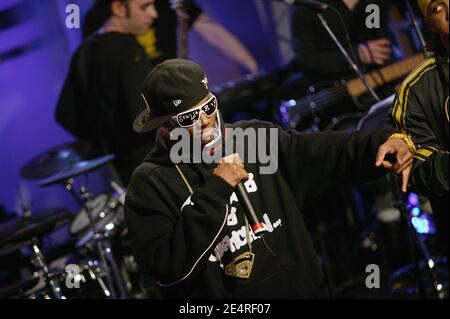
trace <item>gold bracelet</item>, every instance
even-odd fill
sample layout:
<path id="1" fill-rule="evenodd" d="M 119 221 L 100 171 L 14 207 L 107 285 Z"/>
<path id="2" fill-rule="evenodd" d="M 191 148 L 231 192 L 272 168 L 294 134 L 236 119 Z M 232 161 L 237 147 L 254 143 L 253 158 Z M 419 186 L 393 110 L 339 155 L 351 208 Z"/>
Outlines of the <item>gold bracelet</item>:
<path id="1" fill-rule="evenodd" d="M 410 151 L 414 154 L 416 151 L 416 147 L 410 136 L 400 133 L 395 133 L 390 136 L 389 137 L 388 139 L 394 138 L 398 138 L 403 140 L 407 145 Z"/>

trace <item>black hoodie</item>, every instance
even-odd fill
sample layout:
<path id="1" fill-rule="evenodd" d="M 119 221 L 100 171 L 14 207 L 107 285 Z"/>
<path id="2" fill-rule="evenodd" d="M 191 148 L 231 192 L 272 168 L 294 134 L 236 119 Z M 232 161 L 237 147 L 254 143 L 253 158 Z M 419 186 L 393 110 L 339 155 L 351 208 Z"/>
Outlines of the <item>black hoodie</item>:
<path id="1" fill-rule="evenodd" d="M 378 148 L 392 132 L 391 127 L 384 127 L 371 134 L 364 132 L 346 133 L 338 132 L 307 134 L 283 130 L 269 122 L 250 121 L 234 123 L 230 127 L 270 129 L 274 128 L 278 133 L 278 170 L 273 174 L 259 174 L 260 164 L 243 163 L 250 177 L 245 183 L 250 199 L 269 232 L 264 237 L 269 247 L 277 256 L 272 255 L 261 239 L 250 233 L 253 252 L 255 256 L 253 269 L 249 279 L 236 278 L 226 275 L 215 258 L 214 248 L 217 248 L 225 265 L 232 258 L 249 250 L 246 238 L 244 215 L 232 187 L 223 179 L 213 174 L 214 164 L 179 164 L 180 168 L 194 191 L 192 196 L 170 159 L 167 141 L 159 134 L 155 148 L 133 174 L 126 198 L 125 215 L 133 247 L 133 252 L 142 270 L 156 279 L 166 297 L 185 298 L 319 298 L 328 297 L 320 265 L 302 217 L 303 203 L 306 197 L 314 196 L 334 182 L 362 182 L 380 176 L 384 172 L 373 165 Z"/>

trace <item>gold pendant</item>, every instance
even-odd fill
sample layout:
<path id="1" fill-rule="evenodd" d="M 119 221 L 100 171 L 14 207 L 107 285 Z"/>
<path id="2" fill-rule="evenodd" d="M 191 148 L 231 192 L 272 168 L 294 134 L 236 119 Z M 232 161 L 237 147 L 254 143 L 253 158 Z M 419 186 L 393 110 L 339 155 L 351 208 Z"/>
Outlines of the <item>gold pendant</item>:
<path id="1" fill-rule="evenodd" d="M 255 254 L 251 252 L 245 252 L 232 260 L 225 268 L 225 274 L 236 277 L 241 278 L 245 278 L 245 279 L 249 278 L 254 262 Z"/>

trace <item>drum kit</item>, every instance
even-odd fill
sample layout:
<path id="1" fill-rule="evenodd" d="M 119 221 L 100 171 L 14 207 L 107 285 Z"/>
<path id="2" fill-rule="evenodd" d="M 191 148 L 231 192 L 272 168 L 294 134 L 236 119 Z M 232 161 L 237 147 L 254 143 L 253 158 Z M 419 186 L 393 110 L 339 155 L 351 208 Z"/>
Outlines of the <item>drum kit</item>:
<path id="1" fill-rule="evenodd" d="M 98 155 L 84 142 L 75 142 L 56 147 L 37 156 L 25 164 L 20 172 L 23 179 L 37 181 L 40 187 L 62 185 L 75 199 L 80 209 L 76 214 L 65 211 L 60 211 L 40 219 L 27 214 L 0 225 L 0 258 L 8 258 L 8 255 L 18 252 L 26 256 L 29 278 L 8 286 L 0 285 L 0 298 L 76 299 L 83 298 L 133 298 L 146 292 L 135 282 L 130 282 L 130 278 L 136 278 L 136 274 L 128 272 L 138 272 L 137 267 L 127 245 L 128 237 L 124 219 L 124 203 L 126 191 L 114 180 L 110 182 L 110 192 L 94 196 L 83 182 L 81 176 L 91 173 L 103 167 L 113 160 L 113 155 Z M 62 260 L 50 261 L 45 254 L 44 239 L 51 234 L 63 228 L 67 228 L 71 239 L 69 256 L 63 256 Z M 71 259 L 77 261 L 72 264 Z"/>

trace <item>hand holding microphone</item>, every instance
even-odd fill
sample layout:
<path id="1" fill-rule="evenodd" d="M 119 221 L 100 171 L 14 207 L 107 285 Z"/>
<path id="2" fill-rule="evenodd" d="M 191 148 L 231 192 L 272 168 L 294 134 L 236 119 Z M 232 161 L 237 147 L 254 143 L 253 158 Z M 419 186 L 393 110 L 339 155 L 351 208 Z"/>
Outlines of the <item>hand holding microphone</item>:
<path id="1" fill-rule="evenodd" d="M 236 187 L 237 184 L 243 180 L 248 179 L 248 174 L 245 170 L 244 166 L 240 158 L 239 154 L 235 153 L 221 159 L 221 160 L 217 167 L 214 171 L 214 174 L 222 178 L 233 187 Z"/>
<path id="2" fill-rule="evenodd" d="M 266 230 L 264 226 L 260 221 L 252 204 L 245 187 L 242 181 L 248 179 L 248 175 L 238 153 L 234 153 L 221 159 L 221 161 L 213 173 L 222 178 L 232 186 L 236 188 L 236 194 L 240 204 L 244 211 L 246 217 L 253 231 L 257 235 L 262 236 Z"/>

